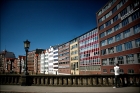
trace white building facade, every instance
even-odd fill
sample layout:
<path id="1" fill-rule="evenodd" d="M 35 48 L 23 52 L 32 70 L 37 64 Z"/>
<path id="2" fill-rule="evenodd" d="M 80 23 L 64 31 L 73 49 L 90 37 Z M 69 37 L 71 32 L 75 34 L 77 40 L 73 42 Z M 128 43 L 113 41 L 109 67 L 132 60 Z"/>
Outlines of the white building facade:
<path id="1" fill-rule="evenodd" d="M 48 49 L 45 50 L 47 51 L 42 52 L 41 55 L 40 70 L 40 73 L 44 74 L 42 73 L 47 74 L 52 74 L 57 75 L 58 73 L 58 46 L 50 46 L 50 48 Z"/>
<path id="2" fill-rule="evenodd" d="M 54 46 L 53 49 L 53 74 L 57 75 L 58 73 L 58 46 Z"/>

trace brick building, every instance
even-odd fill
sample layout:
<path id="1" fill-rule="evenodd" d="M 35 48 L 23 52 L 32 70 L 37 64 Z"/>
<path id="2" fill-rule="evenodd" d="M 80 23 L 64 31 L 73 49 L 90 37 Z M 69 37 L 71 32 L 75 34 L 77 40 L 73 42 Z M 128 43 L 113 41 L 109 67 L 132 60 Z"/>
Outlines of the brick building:
<path id="1" fill-rule="evenodd" d="M 0 53 L 0 69 L 1 73 L 4 72 L 8 72 L 9 73 L 14 72 L 14 67 L 15 69 L 14 65 L 15 55 L 13 52 L 10 52 L 6 50 L 2 51 Z"/>
<path id="2" fill-rule="evenodd" d="M 69 55 L 70 51 L 69 47 L 70 49 L 70 44 L 71 43 L 67 42 L 63 44 L 61 44 L 58 48 L 58 73 L 64 75 L 70 75 L 71 73 L 70 59 L 70 53 Z"/>
<path id="3" fill-rule="evenodd" d="M 114 71 L 113 68 L 116 62 L 120 64 L 121 72 L 124 73 L 130 74 L 135 73 L 140 73 L 140 4 L 139 6 L 140 2 L 139 0 L 110 0 L 107 4 L 96 13 L 97 19 L 97 26 L 99 30 L 99 34 L 100 50 L 100 56 L 102 64 L 101 71 L 102 74 L 113 74 Z"/>

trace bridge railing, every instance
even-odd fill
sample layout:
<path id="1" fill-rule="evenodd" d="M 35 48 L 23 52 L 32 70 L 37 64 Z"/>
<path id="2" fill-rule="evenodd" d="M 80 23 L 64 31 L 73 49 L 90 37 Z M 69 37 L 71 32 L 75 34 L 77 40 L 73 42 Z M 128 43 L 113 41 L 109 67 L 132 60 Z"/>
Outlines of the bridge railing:
<path id="1" fill-rule="evenodd" d="M 29 83 L 31 84 L 29 85 L 40 86 L 114 86 L 115 81 L 114 76 L 115 75 L 29 75 L 27 76 L 28 82 Z M 140 86 L 140 74 L 122 74 L 120 78 L 120 82 L 121 86 Z M 1 85 L 20 85 L 22 80 L 22 75 L 12 75 L 8 74 L 10 75 L 0 75 L 0 81 Z"/>

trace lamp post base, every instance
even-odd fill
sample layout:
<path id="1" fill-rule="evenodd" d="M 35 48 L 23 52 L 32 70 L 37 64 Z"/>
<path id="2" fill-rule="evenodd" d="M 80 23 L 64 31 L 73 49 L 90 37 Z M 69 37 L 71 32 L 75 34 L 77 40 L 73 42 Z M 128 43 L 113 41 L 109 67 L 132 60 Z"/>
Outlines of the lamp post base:
<path id="1" fill-rule="evenodd" d="M 30 86 L 33 82 L 29 75 L 22 75 L 21 78 L 21 86 Z"/>
<path id="2" fill-rule="evenodd" d="M 25 75 L 21 76 L 21 86 L 28 86 L 28 85 L 27 82 L 28 84 L 27 78 L 27 77 L 28 76 Z"/>

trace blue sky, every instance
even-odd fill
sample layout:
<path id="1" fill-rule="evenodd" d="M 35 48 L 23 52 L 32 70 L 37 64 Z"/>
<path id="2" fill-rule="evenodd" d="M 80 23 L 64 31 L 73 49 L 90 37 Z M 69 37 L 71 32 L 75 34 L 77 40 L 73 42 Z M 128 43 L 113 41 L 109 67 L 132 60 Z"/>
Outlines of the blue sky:
<path id="1" fill-rule="evenodd" d="M 0 49 L 1 51 L 5 49 L 7 50 L 15 53 L 16 57 L 18 57 L 18 55 L 25 55 L 25 52 L 23 42 L 27 39 L 31 42 L 29 51 L 34 50 L 37 48 L 41 48 L 46 49 L 53 45 L 60 44 L 67 42 L 80 35 L 96 27 L 96 12 L 105 5 L 108 1 L 109 0 L 1 0 L 1 6 L 0 4 L 1 10 L 1 36 L 0 41 L 1 39 Z"/>

